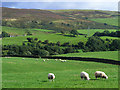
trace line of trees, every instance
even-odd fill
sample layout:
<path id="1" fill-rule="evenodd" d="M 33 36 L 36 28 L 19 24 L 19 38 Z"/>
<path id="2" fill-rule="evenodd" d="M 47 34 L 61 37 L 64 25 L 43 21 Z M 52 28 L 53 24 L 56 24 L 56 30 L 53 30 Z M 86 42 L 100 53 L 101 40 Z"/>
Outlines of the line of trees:
<path id="1" fill-rule="evenodd" d="M 120 47 L 120 40 L 117 39 L 113 40 L 109 39 L 103 40 L 97 36 L 91 36 L 93 37 L 89 37 L 87 42 L 86 43 L 86 44 L 82 42 L 78 42 L 77 44 L 71 44 L 68 42 L 62 43 L 62 45 L 59 41 L 55 43 L 50 42 L 47 40 L 43 41 L 43 42 L 37 38 L 27 38 L 27 41 L 24 41 L 22 45 L 18 46 L 20 45 L 3 45 L 2 50 L 2 55 L 4 56 L 8 55 L 8 56 L 12 55 L 29 56 L 43 56 L 56 55 L 60 54 L 75 53 L 79 52 L 80 48 L 83 52 L 87 52 L 104 51 L 115 51 L 119 49 Z"/>
<path id="2" fill-rule="evenodd" d="M 97 32 L 92 36 L 107 36 L 116 37 L 120 37 L 120 31 L 112 32 L 107 31 L 109 30 L 104 30 L 106 31 L 99 33 L 101 32 Z"/>
<path id="3" fill-rule="evenodd" d="M 2 54 L 5 55 L 14 55 L 27 56 L 31 56 L 29 55 L 33 56 L 35 55 L 40 56 L 44 56 L 55 55 L 60 54 L 73 53 L 78 51 L 72 47 L 66 47 L 62 48 L 61 49 L 60 44 L 59 42 L 55 43 L 50 43 L 48 42 L 50 41 L 46 40 L 43 42 L 39 40 L 36 38 L 35 39 L 31 38 L 27 38 L 27 42 L 23 42 L 23 44 L 21 46 L 17 45 L 4 45 L 2 48 Z"/>

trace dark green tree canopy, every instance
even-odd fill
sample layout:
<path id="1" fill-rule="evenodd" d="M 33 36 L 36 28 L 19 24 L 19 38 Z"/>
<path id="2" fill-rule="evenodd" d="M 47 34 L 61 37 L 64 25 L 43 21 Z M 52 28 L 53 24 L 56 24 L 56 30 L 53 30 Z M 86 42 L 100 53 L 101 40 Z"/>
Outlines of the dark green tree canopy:
<path id="1" fill-rule="evenodd" d="M 77 36 L 80 34 L 79 33 L 77 30 L 71 30 L 70 33 L 74 36 L 78 35 Z"/>

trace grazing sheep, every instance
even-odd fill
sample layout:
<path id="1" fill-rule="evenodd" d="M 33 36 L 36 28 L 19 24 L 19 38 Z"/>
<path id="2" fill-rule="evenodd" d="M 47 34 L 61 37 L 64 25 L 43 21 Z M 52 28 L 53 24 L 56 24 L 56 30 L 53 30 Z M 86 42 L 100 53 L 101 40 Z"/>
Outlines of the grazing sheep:
<path id="1" fill-rule="evenodd" d="M 45 59 L 43 59 L 43 62 L 45 62 Z"/>
<path id="2" fill-rule="evenodd" d="M 51 80 L 54 81 L 55 77 L 56 76 L 52 73 L 50 73 L 48 74 L 48 78 L 51 82 Z"/>
<path id="3" fill-rule="evenodd" d="M 57 59 L 54 60 L 57 61 Z"/>
<path id="4" fill-rule="evenodd" d="M 61 62 L 64 62 L 64 60 L 61 60 Z"/>
<path id="5" fill-rule="evenodd" d="M 90 80 L 89 75 L 89 74 L 83 71 L 82 71 L 80 75 L 82 80 L 83 80 L 83 78 L 87 80 Z"/>
<path id="6" fill-rule="evenodd" d="M 61 60 L 61 62 L 66 62 L 66 60 Z"/>
<path id="7" fill-rule="evenodd" d="M 23 57 L 22 60 L 25 60 Z"/>
<path id="8" fill-rule="evenodd" d="M 58 59 L 61 61 L 63 59 Z"/>
<path id="9" fill-rule="evenodd" d="M 98 77 L 108 79 L 108 77 L 104 72 L 100 71 L 96 71 L 95 74 L 95 76 L 96 80 Z"/>
<path id="10" fill-rule="evenodd" d="M 49 59 L 46 60 L 49 61 Z"/>

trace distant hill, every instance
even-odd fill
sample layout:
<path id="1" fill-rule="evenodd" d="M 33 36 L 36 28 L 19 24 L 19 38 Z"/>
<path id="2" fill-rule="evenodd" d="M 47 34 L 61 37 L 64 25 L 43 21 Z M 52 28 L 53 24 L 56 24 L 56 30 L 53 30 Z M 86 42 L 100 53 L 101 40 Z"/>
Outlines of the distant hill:
<path id="1" fill-rule="evenodd" d="M 58 15 L 57 14 L 50 11 L 44 10 L 30 9 L 16 9 L 3 7 L 2 10 L 3 19 L 9 19 L 14 18 L 18 19 L 21 18 L 31 18 L 32 17 L 38 19 L 43 19 L 41 20 L 45 19 L 49 19 L 47 20 L 51 19 L 55 20 L 56 19 L 65 19 L 65 17 Z"/>
<path id="2" fill-rule="evenodd" d="M 100 23 L 93 21 L 92 21 L 89 19 L 96 18 L 112 18 L 117 16 L 117 12 L 111 11 L 92 10 L 50 10 L 32 9 L 17 9 L 2 7 L 3 25 L 3 26 L 7 26 L 21 28 L 37 28 L 46 29 L 50 29 L 58 31 L 63 31 L 75 29 L 87 29 L 89 27 L 93 29 L 116 29 L 117 27 L 112 25 L 108 25 L 105 23 Z"/>

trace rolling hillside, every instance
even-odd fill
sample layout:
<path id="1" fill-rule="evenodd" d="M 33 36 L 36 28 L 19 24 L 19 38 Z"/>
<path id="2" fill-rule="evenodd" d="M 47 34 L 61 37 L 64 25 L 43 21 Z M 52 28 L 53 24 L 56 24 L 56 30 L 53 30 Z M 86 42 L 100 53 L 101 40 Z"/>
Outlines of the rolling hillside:
<path id="1" fill-rule="evenodd" d="M 21 28 L 30 28 L 47 29 L 54 30 L 58 32 L 63 31 L 69 31 L 73 29 L 87 29 L 88 27 L 88 26 L 92 29 L 116 29 L 117 27 L 116 25 L 116 27 L 113 25 L 107 25 L 102 22 L 97 22 L 90 19 L 99 18 L 112 18 L 117 16 L 117 12 L 108 11 L 92 10 L 52 10 L 30 9 L 17 9 L 7 8 L 3 7 L 2 10 L 3 21 L 2 25 L 5 26 Z"/>

